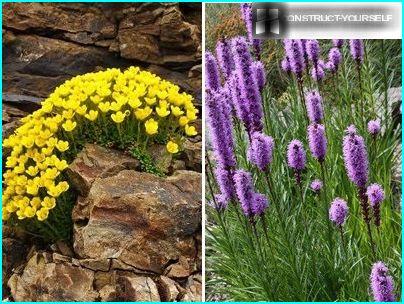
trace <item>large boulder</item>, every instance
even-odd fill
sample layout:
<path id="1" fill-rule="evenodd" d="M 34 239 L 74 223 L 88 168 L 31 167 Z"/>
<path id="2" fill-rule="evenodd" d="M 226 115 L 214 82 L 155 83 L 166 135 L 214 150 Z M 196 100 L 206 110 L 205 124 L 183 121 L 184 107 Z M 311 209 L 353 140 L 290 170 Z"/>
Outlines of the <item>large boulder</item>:
<path id="1" fill-rule="evenodd" d="M 114 176 L 96 179 L 92 185 L 88 195 L 80 204 L 80 208 L 73 211 L 74 231 L 74 249 L 80 258 L 115 259 L 138 269 L 160 274 L 169 266 L 178 263 L 183 276 L 188 276 L 198 268 L 198 245 L 197 236 L 200 232 L 201 224 L 201 174 L 190 171 L 182 171 L 167 179 L 160 178 L 150 174 L 138 172 L 131 170 L 124 170 Z"/>

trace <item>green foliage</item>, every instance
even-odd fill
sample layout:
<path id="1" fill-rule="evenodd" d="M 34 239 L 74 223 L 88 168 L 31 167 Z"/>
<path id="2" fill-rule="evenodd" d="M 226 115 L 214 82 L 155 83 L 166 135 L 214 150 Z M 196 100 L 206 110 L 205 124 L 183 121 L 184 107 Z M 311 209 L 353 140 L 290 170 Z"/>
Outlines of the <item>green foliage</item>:
<path id="1" fill-rule="evenodd" d="M 263 218 L 257 218 L 255 228 L 247 222 L 236 203 L 221 213 L 207 207 L 208 221 L 206 238 L 207 300 L 221 294 L 228 300 L 241 301 L 369 301 L 374 300 L 369 292 L 369 275 L 373 263 L 380 260 L 387 264 L 395 281 L 395 291 L 399 302 L 401 289 L 401 181 L 395 172 L 401 164 L 401 123 L 393 122 L 391 110 L 379 105 L 377 99 L 384 99 L 387 89 L 401 82 L 401 47 L 398 41 L 386 41 L 379 41 L 366 41 L 366 59 L 361 71 L 362 75 L 363 99 L 359 87 L 355 64 L 350 57 L 348 47 L 344 46 L 344 61 L 337 78 L 329 75 L 320 87 L 325 106 L 325 121 L 328 143 L 328 150 L 325 162 L 325 191 L 316 196 L 309 188 L 310 182 L 316 178 L 323 179 L 319 163 L 311 157 L 308 148 L 306 131 L 307 125 L 305 112 L 297 90 L 296 81 L 279 72 L 279 61 L 268 62 L 268 68 L 272 73 L 262 94 L 264 107 L 265 133 L 271 135 L 275 141 L 274 159 L 270 167 L 269 184 L 264 174 L 250 164 L 246 159 L 247 136 L 240 126 L 234 128 L 238 167 L 252 172 L 256 190 L 267 195 L 271 204 Z M 382 223 L 380 229 L 372 228 L 377 252 L 373 255 L 362 216 L 356 189 L 346 176 L 342 155 L 342 140 L 346 126 L 355 124 L 360 135 L 365 138 L 368 149 L 370 165 L 370 183 L 380 183 L 384 189 L 386 196 L 381 212 Z M 291 139 L 299 139 L 304 143 L 308 156 L 307 168 L 302 175 L 303 193 L 302 197 L 286 161 L 286 148 Z M 339 230 L 329 224 L 328 211 L 330 203 L 336 196 L 347 200 L 349 207 L 349 217 L 343 228 L 343 239 Z M 375 140 L 367 133 L 365 122 L 380 117 L 384 131 Z M 212 172 L 208 167 L 207 172 L 207 200 L 212 199 L 212 193 L 218 192 Z M 317 84 L 305 76 L 305 87 L 318 89 Z M 325 54 L 330 47 L 330 41 L 321 41 Z M 281 80 L 284 92 L 274 87 Z M 277 59 L 282 58 L 283 54 L 278 54 Z"/>
<path id="2" fill-rule="evenodd" d="M 141 171 L 157 175 L 157 176 L 164 177 L 164 173 L 155 165 L 153 160 L 150 154 L 149 154 L 144 150 L 138 147 L 134 147 L 131 151 L 132 156 L 139 160 L 140 164 Z"/>

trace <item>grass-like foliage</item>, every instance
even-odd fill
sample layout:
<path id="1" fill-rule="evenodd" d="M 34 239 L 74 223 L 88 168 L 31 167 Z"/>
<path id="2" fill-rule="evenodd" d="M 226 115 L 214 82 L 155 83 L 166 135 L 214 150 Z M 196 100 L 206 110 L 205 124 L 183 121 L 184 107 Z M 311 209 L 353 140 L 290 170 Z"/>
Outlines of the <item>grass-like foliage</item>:
<path id="1" fill-rule="evenodd" d="M 353 59 L 348 41 L 339 49 L 343 58 L 335 73 L 324 66 L 325 76 L 321 81 L 313 80 L 311 70 L 315 64 L 309 58 L 308 69 L 303 69 L 301 78 L 292 71 L 284 72 L 281 68 L 281 61 L 286 54 L 281 40 L 274 45 L 278 59 L 267 63 L 265 70 L 268 77 L 260 93 L 260 102 L 263 109 L 261 120 L 263 127 L 249 127 L 241 112 L 240 105 L 249 105 L 254 98 L 245 82 L 247 73 L 240 71 L 240 40 L 229 42 L 235 63 L 233 67 L 240 82 L 239 99 L 225 98 L 235 88 L 228 84 L 230 78 L 220 76 L 218 89 L 213 88 L 212 65 L 207 70 L 207 113 L 213 151 L 207 150 L 207 200 L 212 205 L 208 209 L 206 266 L 207 272 L 207 299 L 223 298 L 238 301 L 362 301 L 401 300 L 401 180 L 398 174 L 401 163 L 401 118 L 394 122 L 392 108 L 388 106 L 388 90 L 392 85 L 401 83 L 401 45 L 395 41 L 364 41 L 364 52 L 360 60 Z M 321 158 L 321 150 L 311 151 L 308 136 L 308 125 L 315 125 L 308 115 L 303 94 L 310 90 L 317 90 L 322 97 L 323 116 L 317 123 L 324 126 L 327 145 L 325 158 Z M 224 134 L 233 137 L 233 142 L 216 143 L 214 131 L 218 124 L 211 120 L 214 107 L 230 115 L 231 132 Z M 360 170 L 367 160 L 348 159 L 350 155 L 359 155 L 357 144 L 358 137 L 363 138 L 369 166 L 366 181 L 349 178 L 347 170 Z M 258 161 L 253 151 L 265 151 L 265 145 L 254 145 L 257 129 L 260 134 L 271 136 L 275 142 L 265 168 L 258 167 L 265 159 L 258 152 Z M 307 159 L 302 170 L 297 163 L 302 160 L 288 160 L 287 154 L 288 146 L 295 138 L 302 143 Z M 373 204 L 371 193 L 362 193 L 375 182 L 384 190 L 384 201 Z M 327 62 L 328 51 L 333 47 L 332 41 L 321 41 L 320 58 Z M 368 130 L 369 120 L 379 120 L 382 129 L 373 135 Z M 336 205 L 330 210 L 331 203 L 338 197 L 347 202 L 348 214 Z M 221 152 L 216 147 L 231 147 L 235 162 Z M 347 155 L 343 153 L 343 138 L 354 142 Z M 321 190 L 314 191 L 310 185 L 316 178 L 322 182 Z M 282 81 L 283 93 L 272 85 Z M 255 49 L 251 47 L 250 57 L 257 60 Z M 225 63 L 218 57 L 218 65 L 222 71 Z M 239 173 L 244 172 L 251 176 L 252 184 L 245 176 Z M 252 76 L 256 85 L 258 77 L 251 71 Z M 243 93 L 250 97 L 247 101 L 243 100 Z M 347 129 L 352 124 L 356 129 Z M 349 169 L 350 160 L 354 168 Z M 380 260 L 385 264 L 374 264 Z"/>
<path id="2" fill-rule="evenodd" d="M 6 161 L 3 183 L 2 212 L 3 220 L 23 226 L 26 230 L 47 240 L 71 239 L 71 213 L 75 200 L 75 193 L 70 187 L 64 171 L 86 143 L 95 143 L 127 152 L 140 160 L 142 170 L 162 176 L 160 170 L 156 167 L 148 153 L 148 147 L 154 143 L 165 144 L 168 153 L 175 154 L 180 151 L 185 136 L 193 136 L 197 133 L 192 123 L 197 117 L 198 110 L 194 106 L 192 96 L 180 91 L 179 87 L 153 74 L 136 67 L 132 67 L 122 72 L 118 69 L 108 69 L 104 71 L 77 76 L 58 87 L 42 104 L 41 108 L 30 115 L 22 119 L 22 125 L 8 138 L 3 140 L 3 146 L 9 154 Z"/>

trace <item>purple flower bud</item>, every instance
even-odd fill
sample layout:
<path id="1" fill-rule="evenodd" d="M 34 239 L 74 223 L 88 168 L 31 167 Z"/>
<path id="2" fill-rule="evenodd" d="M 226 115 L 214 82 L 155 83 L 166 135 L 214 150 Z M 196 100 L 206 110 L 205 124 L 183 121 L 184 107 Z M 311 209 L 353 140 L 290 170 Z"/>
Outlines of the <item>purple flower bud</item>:
<path id="1" fill-rule="evenodd" d="M 374 136 L 381 132 L 380 120 L 378 119 L 376 120 L 372 120 L 368 122 L 367 128 L 368 132 Z"/>
<path id="2" fill-rule="evenodd" d="M 244 22 L 246 26 L 248 40 L 250 45 L 253 47 L 253 50 L 258 59 L 259 59 L 260 54 L 261 50 L 261 41 L 258 39 L 254 39 L 253 36 L 253 28 L 252 24 L 253 20 L 252 11 L 252 5 L 249 3 L 244 3 L 240 5 L 241 15 Z"/>
<path id="3" fill-rule="evenodd" d="M 249 161 L 257 166 L 260 170 L 265 171 L 268 167 L 268 166 L 272 161 L 274 142 L 273 138 L 262 133 L 258 132 L 254 132 L 251 137 L 250 145 L 247 152 Z"/>
<path id="4" fill-rule="evenodd" d="M 316 65 L 317 61 L 319 60 L 320 52 L 320 47 L 318 41 L 315 39 L 311 39 L 307 40 L 305 45 L 307 54 L 309 59 Z"/>
<path id="5" fill-rule="evenodd" d="M 292 168 L 297 171 L 301 171 L 305 168 L 306 160 L 306 154 L 302 143 L 298 140 L 294 139 L 289 143 L 287 151 L 287 156 L 288 166 Z"/>
<path id="6" fill-rule="evenodd" d="M 321 180 L 316 179 L 311 182 L 310 187 L 315 193 L 319 193 L 323 186 L 323 184 Z"/>
<path id="7" fill-rule="evenodd" d="M 371 184 L 371 185 L 367 187 L 367 191 L 366 193 L 367 195 L 371 206 L 374 207 L 375 205 L 379 205 L 384 199 L 385 197 L 383 189 L 380 185 L 375 183 L 376 184 Z"/>
<path id="8" fill-rule="evenodd" d="M 349 179 L 356 185 L 361 188 L 365 187 L 368 179 L 368 166 L 369 166 L 367 153 L 365 143 L 363 138 L 355 133 L 352 133 L 343 137 L 343 154 L 346 171 Z"/>
<path id="9" fill-rule="evenodd" d="M 215 199 L 213 200 L 208 202 L 209 205 L 215 208 L 217 209 L 215 210 L 221 211 L 227 208 L 229 202 L 226 197 L 225 195 L 221 194 L 216 194 L 214 195 Z"/>
<path id="10" fill-rule="evenodd" d="M 230 76 L 227 83 L 231 94 L 231 98 L 236 114 L 236 115 L 244 124 L 247 128 L 251 125 L 251 123 L 249 115 L 249 104 L 247 100 L 241 96 L 240 82 L 239 79 L 237 71 L 233 71 Z"/>
<path id="11" fill-rule="evenodd" d="M 335 72 L 338 70 L 338 67 L 342 60 L 342 56 L 340 51 L 337 47 L 333 47 L 329 52 L 328 59 L 329 57 L 329 61 L 326 66 L 330 71 Z"/>
<path id="12" fill-rule="evenodd" d="M 220 79 L 218 67 L 217 62 L 214 56 L 208 51 L 206 52 L 205 53 L 205 59 L 206 77 L 206 81 L 205 88 L 213 91 L 217 91 L 220 87 Z"/>
<path id="13" fill-rule="evenodd" d="M 309 125 L 307 130 L 309 145 L 310 150 L 314 158 L 316 158 L 319 162 L 323 162 L 326 154 L 327 148 L 327 140 L 325 134 L 325 129 L 323 125 L 314 123 Z"/>
<path id="14" fill-rule="evenodd" d="M 241 205 L 241 207 L 245 215 L 249 217 L 254 215 L 253 211 L 253 207 L 254 195 L 255 194 L 250 173 L 243 170 L 237 170 L 234 175 L 234 182 L 237 195 Z"/>
<path id="15" fill-rule="evenodd" d="M 395 302 L 394 287 L 394 282 L 392 277 L 388 274 L 389 270 L 388 269 L 383 262 L 379 261 L 374 264 L 371 271 L 370 279 L 371 287 L 374 299 L 377 302 Z"/>
<path id="16" fill-rule="evenodd" d="M 329 211 L 329 218 L 335 225 L 339 227 L 343 225 L 345 223 L 348 213 L 349 209 L 347 205 L 346 201 L 340 198 L 336 198 L 331 204 Z"/>
<path id="17" fill-rule="evenodd" d="M 305 67 L 304 56 L 304 52 L 302 44 L 300 40 L 292 39 L 286 39 L 285 38 L 284 43 L 287 59 L 288 57 L 291 69 L 291 71 L 299 78 L 301 78 Z"/>
<path id="18" fill-rule="evenodd" d="M 222 39 L 217 42 L 216 48 L 216 52 L 218 61 L 222 74 L 226 80 L 229 77 L 231 73 L 234 68 L 234 64 L 233 57 L 231 50 L 231 46 L 229 42 L 225 39 Z"/>
<path id="19" fill-rule="evenodd" d="M 342 48 L 343 45 L 345 41 L 344 39 L 332 39 L 333 46 L 338 48 Z"/>
<path id="20" fill-rule="evenodd" d="M 261 131 L 263 127 L 262 121 L 263 113 L 261 97 L 252 68 L 252 61 L 246 40 L 242 37 L 237 37 L 232 40 L 232 48 L 241 92 L 241 96 L 245 102 L 248 102 L 248 112 L 250 124 L 247 126 L 250 134 L 254 131 Z"/>
<path id="21" fill-rule="evenodd" d="M 357 130 L 355 126 L 354 125 L 350 125 L 350 127 L 349 125 L 345 131 L 346 134 L 349 135 L 355 135 L 357 132 Z"/>
<path id="22" fill-rule="evenodd" d="M 281 63 L 281 67 L 283 71 L 287 73 L 291 72 L 291 68 L 289 60 L 286 56 L 282 61 Z"/>
<path id="23" fill-rule="evenodd" d="M 310 122 L 315 123 L 320 123 L 323 118 L 322 99 L 320 95 L 317 91 L 313 90 L 314 91 L 310 91 L 305 94 L 305 100 L 306 104 L 307 112 Z"/>
<path id="24" fill-rule="evenodd" d="M 311 75 L 312 77 L 315 81 L 319 81 L 323 79 L 325 77 L 324 66 L 325 68 L 325 63 L 321 60 L 319 60 L 316 65 L 312 67 L 311 71 Z"/>
<path id="25" fill-rule="evenodd" d="M 252 65 L 252 70 L 254 75 L 256 79 L 256 82 L 260 91 L 264 88 L 266 80 L 266 77 L 264 65 L 259 61 L 254 61 Z"/>
<path id="26" fill-rule="evenodd" d="M 363 43 L 362 40 L 358 39 L 352 39 L 349 41 L 350 47 L 350 51 L 352 56 L 354 60 L 358 62 L 358 63 L 363 61 L 364 51 Z"/>
<path id="27" fill-rule="evenodd" d="M 228 169 L 224 168 L 219 165 L 215 170 L 215 174 L 216 180 L 220 190 L 222 197 L 221 198 L 226 201 L 228 201 L 236 197 L 235 192 L 235 190 L 233 180 L 233 176 L 232 172 Z"/>
<path id="28" fill-rule="evenodd" d="M 213 92 L 208 90 L 206 96 L 205 105 L 206 103 L 207 121 L 210 129 L 209 133 L 211 137 L 212 145 L 217 161 L 224 169 L 235 167 L 236 163 L 234 152 L 234 146 L 232 130 L 232 123 L 230 113 L 230 107 L 227 100 L 230 99 L 227 92 L 223 90 L 217 92 Z"/>
<path id="29" fill-rule="evenodd" d="M 252 206 L 252 213 L 257 216 L 264 214 L 264 213 L 267 208 L 269 204 L 267 199 L 265 195 L 259 193 L 255 193 L 253 197 L 254 200 Z"/>

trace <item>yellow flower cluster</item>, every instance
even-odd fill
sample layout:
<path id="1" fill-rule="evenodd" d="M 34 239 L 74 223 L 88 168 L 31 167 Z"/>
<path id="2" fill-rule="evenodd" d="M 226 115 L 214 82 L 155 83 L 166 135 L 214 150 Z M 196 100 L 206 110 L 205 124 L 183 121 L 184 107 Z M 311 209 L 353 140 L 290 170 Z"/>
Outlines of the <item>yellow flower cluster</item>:
<path id="1" fill-rule="evenodd" d="M 144 132 L 150 136 L 157 134 L 159 130 L 159 125 L 163 119 L 169 122 L 170 130 L 182 130 L 188 136 L 193 136 L 197 134 L 195 127 L 189 124 L 197 118 L 198 111 L 194 106 L 191 95 L 179 92 L 179 87 L 146 71 L 142 71 L 136 67 L 132 67 L 122 72 L 118 69 L 109 69 L 104 71 L 77 76 L 67 81 L 56 89 L 47 99 L 42 102 L 42 107 L 30 115 L 22 119 L 22 125 L 8 138 L 3 141 L 3 147 L 8 148 L 12 151 L 6 161 L 6 170 L 2 177 L 5 187 L 2 198 L 3 210 L 2 218 L 7 221 L 14 212 L 19 219 L 31 218 L 35 217 L 42 222 L 48 217 L 49 211 L 55 207 L 59 196 L 70 188 L 68 183 L 61 180 L 60 173 L 68 167 L 63 153 L 69 149 L 69 142 L 61 139 L 66 138 L 74 139 L 74 132 L 78 132 L 83 121 L 87 120 L 93 122 L 98 118 L 109 119 L 119 125 L 125 122 L 143 124 Z M 175 142 L 175 133 L 167 144 L 167 150 L 170 154 L 179 152 L 179 144 Z"/>

